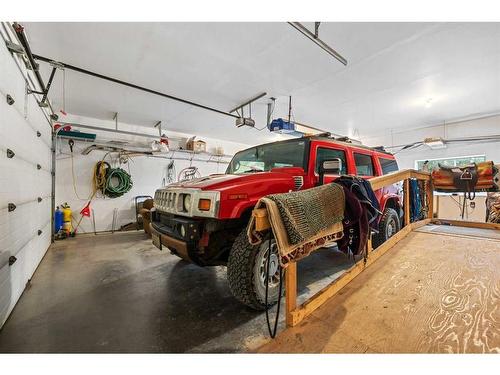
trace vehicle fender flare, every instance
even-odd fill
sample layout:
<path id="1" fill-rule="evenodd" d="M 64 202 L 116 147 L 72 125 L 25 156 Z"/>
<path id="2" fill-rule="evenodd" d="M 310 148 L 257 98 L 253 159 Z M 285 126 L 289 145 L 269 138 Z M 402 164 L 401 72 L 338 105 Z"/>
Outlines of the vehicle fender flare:
<path id="1" fill-rule="evenodd" d="M 231 216 L 234 218 L 240 218 L 246 213 L 250 211 L 251 212 L 257 203 L 257 200 L 250 200 L 248 201 L 242 202 L 234 207 Z"/>
<path id="2" fill-rule="evenodd" d="M 381 197 L 379 204 L 380 204 L 380 211 L 384 211 L 387 207 L 395 209 L 398 213 L 402 208 L 402 205 L 400 201 L 400 197 L 396 194 L 386 194 Z"/>

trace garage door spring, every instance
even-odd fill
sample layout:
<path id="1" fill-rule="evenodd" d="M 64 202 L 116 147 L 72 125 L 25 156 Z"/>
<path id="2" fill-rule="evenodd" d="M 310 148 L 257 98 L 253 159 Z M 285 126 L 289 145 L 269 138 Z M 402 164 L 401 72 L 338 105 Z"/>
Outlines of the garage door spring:
<path id="1" fill-rule="evenodd" d="M 133 185 L 131 175 L 121 168 L 111 168 L 108 162 L 100 161 L 96 163 L 94 171 L 94 187 L 96 191 L 99 190 L 106 196 L 112 198 L 117 198 L 130 191 Z"/>
<path id="2" fill-rule="evenodd" d="M 283 274 L 281 265 L 278 265 L 280 271 L 279 286 L 279 290 L 277 304 L 277 308 L 275 320 L 273 330 L 271 327 L 269 316 L 269 311 L 270 307 L 268 303 L 269 276 L 270 268 L 271 250 L 272 252 L 271 242 L 272 236 L 270 236 L 268 243 L 268 254 L 266 267 L 265 288 L 265 296 L 266 316 L 266 320 L 269 333 L 271 338 L 275 338 L 277 331 L 282 294 L 282 290 Z"/>

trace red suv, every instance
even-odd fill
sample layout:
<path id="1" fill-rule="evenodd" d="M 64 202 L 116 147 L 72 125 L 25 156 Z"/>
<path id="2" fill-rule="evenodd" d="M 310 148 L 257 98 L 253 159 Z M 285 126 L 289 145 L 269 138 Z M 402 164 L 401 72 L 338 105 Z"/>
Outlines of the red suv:
<path id="1" fill-rule="evenodd" d="M 156 191 L 151 225 L 153 242 L 160 249 L 166 248 L 183 259 L 201 266 L 227 265 L 229 286 L 234 296 L 243 303 L 255 309 L 265 309 L 265 268 L 267 257 L 271 257 L 268 301 L 274 303 L 278 298 L 279 275 L 277 251 L 274 244 L 268 249 L 268 241 L 264 241 L 260 246 L 252 246 L 247 242 L 246 227 L 253 208 L 258 200 L 265 195 L 306 189 L 316 186 L 322 181 L 326 184 L 343 173 L 369 178 L 397 171 L 398 167 L 393 155 L 384 151 L 343 141 L 323 135 L 292 139 L 257 146 L 238 152 L 230 162 L 225 174 L 218 174 L 172 184 Z M 400 186 L 395 185 L 375 191 L 383 212 L 379 224 L 380 232 L 373 237 L 374 248 L 399 230 L 401 226 L 401 209 Z M 335 161 L 339 169 L 328 176 L 321 171 L 324 161 Z"/>

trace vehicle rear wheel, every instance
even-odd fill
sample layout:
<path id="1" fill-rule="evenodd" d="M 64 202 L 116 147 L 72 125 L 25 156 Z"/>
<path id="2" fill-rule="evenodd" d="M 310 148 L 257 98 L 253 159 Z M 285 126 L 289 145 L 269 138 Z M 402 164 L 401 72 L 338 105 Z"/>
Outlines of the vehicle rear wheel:
<path id="1" fill-rule="evenodd" d="M 374 235 L 372 243 L 374 249 L 379 246 L 386 241 L 396 233 L 400 230 L 401 226 L 399 217 L 397 213 L 394 209 L 390 208 L 386 208 L 383 213 L 382 217 L 379 224 L 379 233 Z"/>
<path id="2" fill-rule="evenodd" d="M 246 229 L 244 229 L 237 238 L 233 245 L 228 259 L 227 270 L 228 281 L 230 289 L 234 297 L 244 304 L 256 310 L 266 310 L 265 297 L 265 285 L 267 260 L 270 254 L 269 284 L 268 293 L 268 307 L 274 305 L 278 300 L 280 277 L 279 257 L 277 247 L 275 240 L 271 240 L 271 251 L 269 251 L 269 238 L 264 239 L 260 245 L 252 246 L 248 241 Z"/>

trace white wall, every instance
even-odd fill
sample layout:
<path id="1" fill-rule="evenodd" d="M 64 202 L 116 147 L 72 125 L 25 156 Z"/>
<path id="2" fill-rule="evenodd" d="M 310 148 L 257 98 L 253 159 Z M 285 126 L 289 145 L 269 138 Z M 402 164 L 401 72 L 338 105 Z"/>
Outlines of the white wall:
<path id="1" fill-rule="evenodd" d="M 133 182 L 133 189 L 121 197 L 112 199 L 99 196 L 92 200 L 91 207 L 94 211 L 97 231 L 112 230 L 113 212 L 117 208 L 117 218 L 115 230 L 121 226 L 135 221 L 134 197 L 138 195 L 154 195 L 155 190 L 161 186 L 169 160 L 140 156 L 134 157 L 132 161 L 121 166 L 126 170 L 130 170 Z M 70 205 L 77 220 L 80 216 L 79 212 L 85 205 L 92 192 L 92 176 L 95 163 L 104 157 L 105 151 L 93 151 L 88 155 L 82 155 L 81 151 L 89 144 L 77 141 L 74 147 L 73 160 L 74 165 L 76 190 L 80 199 L 76 196 L 74 189 L 70 154 L 67 140 L 60 140 L 57 147 L 56 158 L 56 206 L 66 202 Z M 228 142 L 202 137 L 207 143 L 207 151 L 214 151 L 215 147 L 222 146 L 225 154 L 233 154 L 241 149 L 248 148 L 248 144 Z M 112 121 L 106 121 L 68 114 L 62 121 L 102 127 L 114 128 L 116 124 Z M 97 140 L 124 140 L 136 142 L 152 142 L 146 138 L 90 130 L 78 129 L 87 132 L 97 134 Z M 206 175 L 214 173 L 224 173 L 227 164 L 210 163 L 203 161 L 193 161 L 192 165 L 198 167 L 202 175 Z M 157 129 L 120 123 L 118 128 L 122 130 L 157 135 Z M 78 229 L 82 232 L 94 232 L 92 218 L 84 217 Z M 183 168 L 190 166 L 190 160 L 175 160 L 175 166 L 177 175 Z M 188 138 L 192 135 L 164 131 L 167 136 Z M 106 162 L 112 160 L 112 164 L 118 166 L 118 161 L 107 157 Z"/>
<path id="2" fill-rule="evenodd" d="M 389 146 L 403 145 L 422 140 L 427 137 L 441 137 L 445 139 L 476 136 L 491 135 L 496 135 L 500 134 L 500 115 L 496 115 L 477 119 L 475 119 L 416 129 L 402 130 L 392 132 L 388 131 L 378 137 L 362 138 L 363 143 L 372 146 L 380 145 Z M 448 145 L 445 149 L 431 150 L 426 146 L 422 146 L 414 150 L 404 150 L 396 154 L 396 157 L 400 168 L 415 168 L 415 160 L 443 158 L 450 157 L 476 155 L 485 155 L 487 160 L 493 160 L 496 164 L 500 163 L 500 142 L 482 142 L 480 143 L 465 143 Z"/>
<path id="3" fill-rule="evenodd" d="M 32 96 L 28 98 L 27 115 L 25 119 L 25 82 L 23 76 L 27 72 L 21 62 L 21 72 L 2 41 L 0 48 L 0 197 L 0 327 L 3 325 L 25 288 L 27 282 L 32 276 L 50 244 L 51 222 L 51 154 L 50 150 L 51 138 L 51 130 L 50 125 Z M 10 94 L 16 102 L 12 105 L 7 105 L 6 94 Z M 6 153 L 7 147 L 15 152 L 14 158 L 7 158 Z M 14 211 L 8 212 L 7 203 L 14 203 L 17 207 Z M 18 259 L 12 266 L 8 265 L 9 256 L 14 256 Z M 42 134 L 39 138 L 36 134 L 37 130 Z M 40 164 L 42 168 L 37 170 L 36 164 Z M 41 203 L 37 202 L 38 197 L 42 198 Z M 38 236 L 38 229 L 43 232 Z"/>

